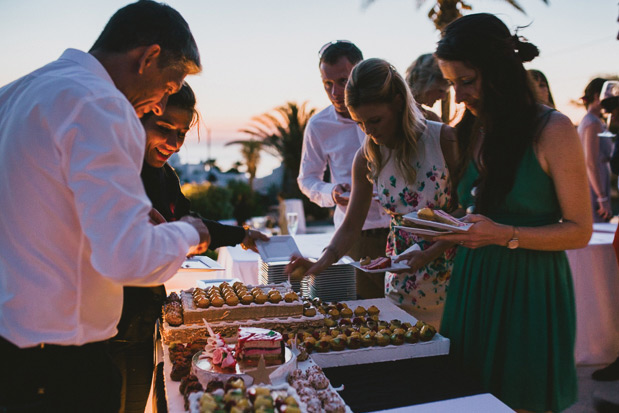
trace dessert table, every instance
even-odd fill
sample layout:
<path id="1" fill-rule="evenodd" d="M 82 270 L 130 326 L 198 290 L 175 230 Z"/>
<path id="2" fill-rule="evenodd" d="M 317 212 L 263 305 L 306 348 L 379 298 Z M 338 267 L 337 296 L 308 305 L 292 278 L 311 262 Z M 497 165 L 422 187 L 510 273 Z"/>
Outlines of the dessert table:
<path id="1" fill-rule="evenodd" d="M 603 224 L 594 224 L 594 232 L 587 247 L 576 250 L 568 250 L 567 255 L 572 272 L 577 314 L 577 332 L 575 350 L 576 364 L 607 364 L 615 360 L 619 353 L 619 286 L 619 271 L 612 243 L 617 225 L 608 223 Z"/>
<path id="2" fill-rule="evenodd" d="M 594 225 L 594 233 L 587 247 L 576 250 L 568 250 L 567 255 L 572 271 L 577 312 L 577 333 L 575 349 L 575 357 L 577 364 L 604 364 L 612 362 L 619 354 L 619 302 L 619 269 L 612 246 L 612 242 L 617 224 L 603 223 Z M 248 284 L 258 284 L 258 254 L 251 251 L 245 251 L 238 247 L 220 247 L 218 261 L 226 270 L 217 274 L 222 278 L 237 278 Z M 323 249 L 329 242 L 333 234 L 304 234 L 293 237 L 303 255 L 309 257 L 318 257 Z"/>

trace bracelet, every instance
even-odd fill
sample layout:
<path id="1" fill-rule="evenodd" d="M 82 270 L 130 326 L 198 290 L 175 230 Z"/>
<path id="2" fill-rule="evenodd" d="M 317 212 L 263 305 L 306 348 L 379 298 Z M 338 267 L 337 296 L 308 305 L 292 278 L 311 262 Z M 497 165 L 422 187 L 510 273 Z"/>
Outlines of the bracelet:
<path id="1" fill-rule="evenodd" d="M 601 203 L 602 202 L 606 202 L 610 199 L 607 197 L 598 197 L 597 200 L 597 202 Z"/>
<path id="2" fill-rule="evenodd" d="M 249 225 L 246 224 L 242 226 L 245 231 L 245 238 L 248 237 L 249 237 L 250 232 L 249 234 L 250 229 Z M 240 244 L 243 250 L 247 250 L 248 248 L 242 241 Z"/>

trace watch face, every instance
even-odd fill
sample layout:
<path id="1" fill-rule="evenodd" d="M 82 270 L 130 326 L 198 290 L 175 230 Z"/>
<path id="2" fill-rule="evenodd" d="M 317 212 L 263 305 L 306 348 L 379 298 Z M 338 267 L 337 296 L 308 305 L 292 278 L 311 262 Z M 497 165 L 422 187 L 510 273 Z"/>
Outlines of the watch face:
<path id="1" fill-rule="evenodd" d="M 513 239 L 508 242 L 507 247 L 510 249 L 514 249 L 518 248 L 519 244 L 518 239 Z"/>

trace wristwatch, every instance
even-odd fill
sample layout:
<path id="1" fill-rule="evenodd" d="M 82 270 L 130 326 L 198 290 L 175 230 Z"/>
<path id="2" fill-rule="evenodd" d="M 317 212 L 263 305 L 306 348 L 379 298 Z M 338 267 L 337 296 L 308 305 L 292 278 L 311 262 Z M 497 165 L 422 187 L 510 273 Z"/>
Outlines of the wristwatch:
<path id="1" fill-rule="evenodd" d="M 518 227 L 514 226 L 513 229 L 513 233 L 511 238 L 506 245 L 508 249 L 517 249 L 519 246 L 519 238 L 518 240 L 519 231 Z"/>

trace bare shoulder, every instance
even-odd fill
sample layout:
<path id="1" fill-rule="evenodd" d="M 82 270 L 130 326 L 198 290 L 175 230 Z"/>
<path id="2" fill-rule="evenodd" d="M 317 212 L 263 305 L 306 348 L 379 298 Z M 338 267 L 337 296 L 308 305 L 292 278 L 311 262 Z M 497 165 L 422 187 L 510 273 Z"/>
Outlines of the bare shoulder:
<path id="1" fill-rule="evenodd" d="M 539 153 L 546 155 L 549 151 L 556 152 L 561 152 L 564 150 L 570 150 L 577 146 L 581 146 L 577 131 L 571 120 L 565 115 L 557 111 L 549 115 L 550 117 L 541 132 L 537 144 Z"/>

